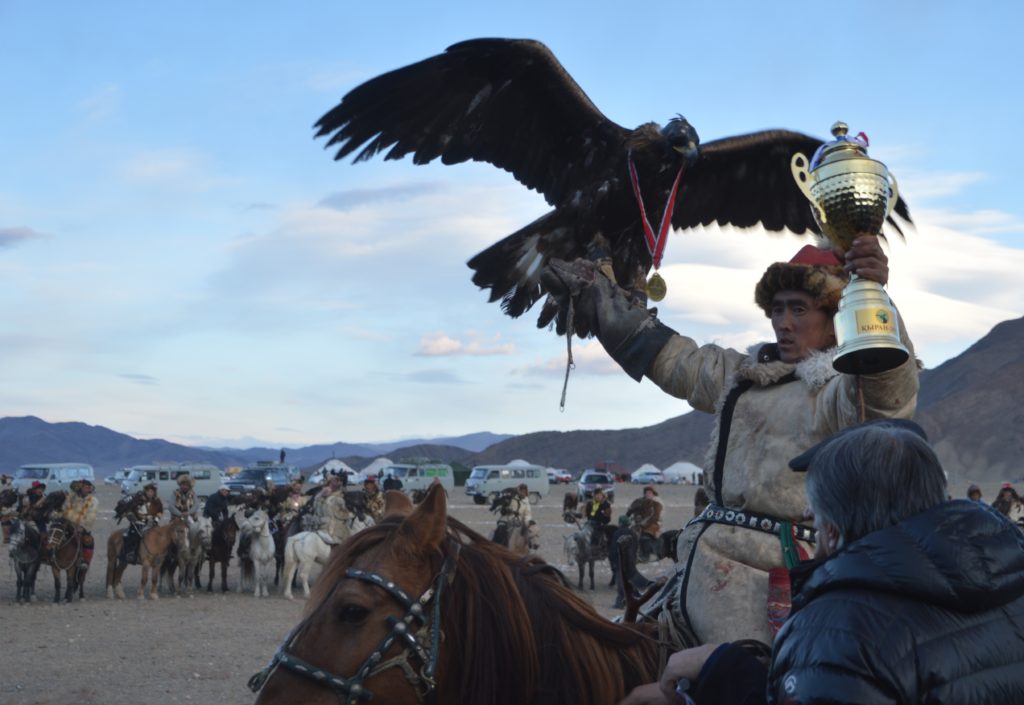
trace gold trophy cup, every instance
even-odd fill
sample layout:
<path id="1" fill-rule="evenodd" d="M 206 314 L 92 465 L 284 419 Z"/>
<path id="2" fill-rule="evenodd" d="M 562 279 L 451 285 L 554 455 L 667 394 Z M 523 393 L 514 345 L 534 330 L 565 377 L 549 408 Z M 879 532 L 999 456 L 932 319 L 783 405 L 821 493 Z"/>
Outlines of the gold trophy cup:
<path id="1" fill-rule="evenodd" d="M 828 240 L 845 252 L 859 234 L 880 233 L 883 223 L 896 204 L 898 193 L 896 181 L 884 164 L 867 157 L 865 141 L 847 136 L 848 126 L 838 121 L 831 130 L 835 140 L 822 145 L 810 162 L 801 152 L 792 156 L 791 167 L 797 184 L 810 202 L 814 216 Z M 882 285 L 853 275 L 843 291 L 834 320 L 838 347 L 832 364 L 840 373 L 867 374 L 885 371 L 899 366 L 909 358 L 909 352 L 901 342 L 896 312 Z"/>

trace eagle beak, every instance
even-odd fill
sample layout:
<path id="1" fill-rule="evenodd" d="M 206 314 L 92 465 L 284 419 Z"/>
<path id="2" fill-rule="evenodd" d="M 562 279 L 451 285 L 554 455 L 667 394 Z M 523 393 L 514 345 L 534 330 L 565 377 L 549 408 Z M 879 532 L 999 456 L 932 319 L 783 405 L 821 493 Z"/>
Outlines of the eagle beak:
<path id="1" fill-rule="evenodd" d="M 694 141 L 690 141 L 684 146 L 677 146 L 673 145 L 673 149 L 684 156 L 687 166 L 692 166 L 696 163 L 699 153 L 697 145 Z"/>

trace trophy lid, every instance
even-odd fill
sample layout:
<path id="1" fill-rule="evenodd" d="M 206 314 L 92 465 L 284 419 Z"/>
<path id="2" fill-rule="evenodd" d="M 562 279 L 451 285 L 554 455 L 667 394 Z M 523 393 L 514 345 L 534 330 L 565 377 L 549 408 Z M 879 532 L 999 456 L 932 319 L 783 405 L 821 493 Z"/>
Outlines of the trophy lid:
<path id="1" fill-rule="evenodd" d="M 867 158 L 867 150 L 868 144 L 866 136 L 861 133 L 855 136 L 848 136 L 848 125 L 842 121 L 838 121 L 830 128 L 835 140 L 821 145 L 815 153 L 809 166 L 812 171 L 823 165 L 847 159 Z"/>

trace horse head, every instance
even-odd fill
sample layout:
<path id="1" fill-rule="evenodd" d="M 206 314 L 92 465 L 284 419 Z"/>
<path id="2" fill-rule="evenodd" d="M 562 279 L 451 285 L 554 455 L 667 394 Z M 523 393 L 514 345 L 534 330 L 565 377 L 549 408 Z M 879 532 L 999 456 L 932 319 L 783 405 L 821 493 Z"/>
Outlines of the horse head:
<path id="1" fill-rule="evenodd" d="M 306 702 L 310 703 L 359 702 L 370 692 L 375 700 L 401 705 L 421 702 L 437 664 L 439 640 L 429 636 L 440 635 L 437 612 L 429 616 L 447 583 L 454 565 L 441 557 L 447 530 L 447 506 L 443 489 L 433 488 L 422 504 L 415 508 L 404 494 L 392 491 L 385 493 L 385 516 L 381 523 L 352 536 L 335 555 L 316 584 L 305 617 L 286 640 L 287 656 L 274 662 L 291 668 L 293 663 L 316 663 L 320 672 L 351 675 L 330 677 L 329 682 L 308 679 L 291 670 L 280 669 L 258 675 L 250 685 L 257 688 L 271 674 L 256 703 Z M 404 666 L 384 656 L 396 641 L 403 648 Z M 414 639 L 418 647 L 409 649 L 409 639 Z"/>
<path id="2" fill-rule="evenodd" d="M 496 705 L 587 703 L 591 705 L 614 705 L 634 686 L 657 679 L 657 643 L 637 631 L 607 621 L 576 595 L 560 573 L 537 557 L 518 557 L 448 516 L 444 489 L 435 485 L 416 507 L 402 492 L 386 491 L 384 517 L 379 523 L 355 534 L 334 551 L 316 583 L 303 616 L 265 669 L 251 679 L 249 685 L 260 692 L 256 705 L 359 703 L 367 699 L 401 705 L 425 702 L 484 702 Z"/>
<path id="3" fill-rule="evenodd" d="M 38 556 L 41 543 L 41 538 L 34 522 L 15 519 L 12 523 L 9 538 L 9 555 L 16 563 L 24 563 L 34 561 Z"/>
<path id="4" fill-rule="evenodd" d="M 212 545 L 213 526 L 211 517 L 203 516 L 196 521 L 198 536 L 204 551 L 208 551 Z"/>
<path id="5" fill-rule="evenodd" d="M 189 539 L 190 527 L 188 522 L 180 517 L 176 517 L 169 522 L 168 527 L 170 531 L 172 543 L 177 547 L 179 553 L 187 553 L 189 550 Z"/>
<path id="6" fill-rule="evenodd" d="M 265 532 L 269 533 L 269 517 L 265 511 L 257 509 L 245 520 L 247 529 L 257 536 L 261 535 Z"/>

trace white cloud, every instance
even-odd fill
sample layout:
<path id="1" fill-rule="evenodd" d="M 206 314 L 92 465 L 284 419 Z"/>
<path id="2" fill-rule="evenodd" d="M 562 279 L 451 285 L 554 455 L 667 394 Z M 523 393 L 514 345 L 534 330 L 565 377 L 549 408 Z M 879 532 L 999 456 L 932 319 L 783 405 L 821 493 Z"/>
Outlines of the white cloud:
<path id="1" fill-rule="evenodd" d="M 598 375 L 623 375 L 620 367 L 611 359 L 597 340 L 593 339 L 582 340 L 574 337 L 572 343 L 572 355 L 574 368 L 570 375 L 576 373 Z M 535 360 L 512 370 L 513 375 L 556 377 L 564 376 L 567 362 L 567 353 L 564 345 L 560 345 L 561 355 Z"/>
<path id="2" fill-rule="evenodd" d="M 915 218 L 924 222 L 941 223 L 944 227 L 965 232 L 971 234 L 981 235 L 1011 232 L 1024 232 L 1024 222 L 1012 214 L 995 210 L 982 210 L 963 213 L 959 213 L 944 209 L 926 209 L 915 212 Z"/>
<path id="3" fill-rule="evenodd" d="M 959 194 L 967 187 L 982 182 L 990 177 L 985 173 L 976 171 L 962 172 L 929 172 L 904 169 L 898 175 L 898 185 L 901 195 L 913 194 L 913 203 L 919 203 L 929 200 L 944 198 Z M 912 214 L 917 213 L 915 208 Z"/>
<path id="4" fill-rule="evenodd" d="M 479 356 L 506 355 L 513 354 L 516 349 L 514 344 L 501 342 L 501 334 L 496 334 L 489 340 L 480 340 L 475 333 L 468 333 L 469 339 L 465 341 L 454 338 L 441 331 L 422 337 L 414 355 L 428 357 L 440 357 L 460 355 Z"/>

